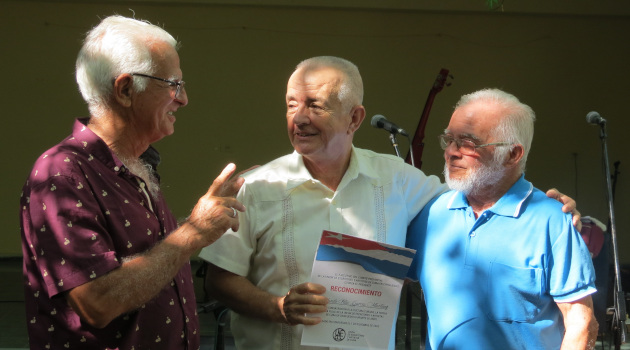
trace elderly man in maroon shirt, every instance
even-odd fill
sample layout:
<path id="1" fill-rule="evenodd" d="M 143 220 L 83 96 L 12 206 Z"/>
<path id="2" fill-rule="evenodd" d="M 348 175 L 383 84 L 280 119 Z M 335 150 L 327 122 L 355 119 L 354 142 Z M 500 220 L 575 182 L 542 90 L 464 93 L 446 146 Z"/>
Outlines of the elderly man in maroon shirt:
<path id="1" fill-rule="evenodd" d="M 228 229 L 238 230 L 237 210 L 244 211 L 245 207 L 233 198 L 242 184 L 233 164 L 228 165 L 193 209 L 189 218 L 179 227 L 161 195 L 156 170 L 160 155 L 149 145 L 174 132 L 175 111 L 188 103 L 178 57 L 176 40 L 163 29 L 145 22 L 112 15 L 89 32 L 77 60 L 77 82 L 90 110 L 90 118 L 76 120 L 71 135 L 38 158 L 24 187 L 21 202 L 21 217 L 27 320 L 31 349 L 198 349 L 200 334 L 189 258 L 201 248 L 214 242 Z"/>

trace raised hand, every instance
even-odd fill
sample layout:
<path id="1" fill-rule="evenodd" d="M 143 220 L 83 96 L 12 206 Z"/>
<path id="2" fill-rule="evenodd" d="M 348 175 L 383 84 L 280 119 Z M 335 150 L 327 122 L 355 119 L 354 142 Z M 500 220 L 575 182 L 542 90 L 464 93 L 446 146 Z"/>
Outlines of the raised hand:
<path id="1" fill-rule="evenodd" d="M 235 197 L 245 180 L 240 175 L 242 172 L 233 177 L 236 170 L 236 166 L 230 162 L 223 170 L 219 176 L 215 179 L 205 195 L 200 198 L 185 223 L 195 228 L 197 234 L 193 239 L 199 240 L 199 247 L 207 246 L 215 241 L 219 238 L 230 228 L 235 232 L 239 229 L 238 212 L 244 212 L 245 208 Z"/>

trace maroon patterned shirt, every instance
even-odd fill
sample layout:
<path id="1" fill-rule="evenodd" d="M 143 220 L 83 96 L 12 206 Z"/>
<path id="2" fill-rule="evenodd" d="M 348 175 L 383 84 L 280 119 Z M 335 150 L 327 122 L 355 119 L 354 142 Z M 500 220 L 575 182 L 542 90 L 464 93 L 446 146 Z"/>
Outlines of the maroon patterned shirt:
<path id="1" fill-rule="evenodd" d="M 98 136 L 86 127 L 87 119 L 76 120 L 72 135 L 39 157 L 24 187 L 21 200 L 21 218 L 25 284 L 25 301 L 30 347 L 35 349 L 199 349 L 199 328 L 190 264 L 184 266 L 158 296 L 138 309 L 115 319 L 103 329 L 97 329 L 82 321 L 66 302 L 64 292 L 101 276 L 121 265 L 122 258 L 145 252 L 175 229 L 177 225 L 162 196 L 157 199 L 150 198 L 142 180 L 131 173 Z M 148 152 L 157 152 L 151 147 Z"/>

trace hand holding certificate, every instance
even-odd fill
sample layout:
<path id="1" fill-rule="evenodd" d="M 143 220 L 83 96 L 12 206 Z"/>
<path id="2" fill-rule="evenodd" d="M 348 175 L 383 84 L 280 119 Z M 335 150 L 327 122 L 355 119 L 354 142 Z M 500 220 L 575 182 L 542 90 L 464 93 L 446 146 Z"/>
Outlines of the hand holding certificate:
<path id="1" fill-rule="evenodd" d="M 322 317 L 322 322 L 313 326 L 305 326 L 302 337 L 302 345 L 327 346 L 353 348 L 387 349 L 390 335 L 396 313 L 403 281 L 415 253 L 413 249 L 409 249 L 324 230 L 314 262 L 311 278 L 311 282 L 326 286 L 325 296 L 329 299 L 328 310 Z"/>

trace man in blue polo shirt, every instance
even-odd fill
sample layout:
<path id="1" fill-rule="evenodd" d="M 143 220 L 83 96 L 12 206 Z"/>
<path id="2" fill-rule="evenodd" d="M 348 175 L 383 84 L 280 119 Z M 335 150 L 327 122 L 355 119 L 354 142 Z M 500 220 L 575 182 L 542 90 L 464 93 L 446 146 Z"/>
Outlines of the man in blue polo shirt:
<path id="1" fill-rule="evenodd" d="M 445 179 L 452 191 L 443 194 L 426 205 L 409 227 L 406 245 L 418 251 L 408 276 L 420 280 L 425 295 L 429 318 L 428 349 L 588 349 L 595 347 L 598 326 L 593 315 L 591 294 L 595 292 L 593 267 L 587 248 L 572 224 L 570 214 L 561 213 L 559 202 L 549 198 L 525 179 L 523 174 L 533 135 L 534 112 L 512 95 L 496 89 L 487 89 L 463 96 L 457 105 L 445 133 L 439 137 L 445 159 Z"/>

